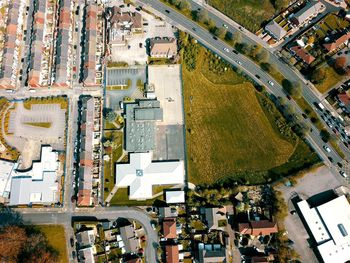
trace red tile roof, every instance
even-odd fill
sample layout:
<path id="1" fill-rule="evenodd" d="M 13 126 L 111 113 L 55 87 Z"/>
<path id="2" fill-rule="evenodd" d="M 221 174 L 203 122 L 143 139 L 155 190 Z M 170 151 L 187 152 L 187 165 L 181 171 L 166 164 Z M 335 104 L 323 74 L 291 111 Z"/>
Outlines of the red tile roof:
<path id="1" fill-rule="evenodd" d="M 329 43 L 323 44 L 324 48 L 326 48 L 328 52 L 330 52 L 336 49 L 340 46 L 345 42 L 350 39 L 350 32 L 344 34 L 331 43 Z"/>
<path id="2" fill-rule="evenodd" d="M 315 57 L 314 57 L 307 52 L 304 48 L 297 46 L 295 46 L 291 48 L 292 52 L 293 50 L 297 56 L 305 62 L 305 63 L 310 64 L 315 60 Z"/>
<path id="3" fill-rule="evenodd" d="M 179 261 L 179 254 L 178 245 L 166 245 L 166 252 L 165 250 L 166 256 L 166 263 L 178 263 Z"/>
<path id="4" fill-rule="evenodd" d="M 177 237 L 176 228 L 176 222 L 175 218 L 165 218 L 163 222 L 163 233 L 165 238 L 173 238 L 173 239 Z"/>
<path id="5" fill-rule="evenodd" d="M 345 93 L 341 93 L 337 95 L 339 100 L 346 106 L 350 104 L 350 100 L 349 96 Z"/>
<path id="6" fill-rule="evenodd" d="M 271 222 L 267 220 L 263 220 L 259 221 L 252 221 L 248 223 L 239 223 L 238 226 L 238 231 L 242 234 L 247 234 L 255 236 L 262 235 L 269 235 L 273 233 L 277 233 L 278 231 L 277 225 L 275 222 Z"/>
<path id="7" fill-rule="evenodd" d="M 90 203 L 91 197 L 91 191 L 86 189 L 81 189 L 80 191 L 79 189 L 78 196 L 78 205 L 81 206 L 89 206 L 92 204 Z"/>

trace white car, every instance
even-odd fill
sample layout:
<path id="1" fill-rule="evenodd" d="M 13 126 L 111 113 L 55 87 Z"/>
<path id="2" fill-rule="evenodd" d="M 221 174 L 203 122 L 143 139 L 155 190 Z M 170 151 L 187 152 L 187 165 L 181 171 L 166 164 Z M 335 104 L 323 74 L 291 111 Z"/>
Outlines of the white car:
<path id="1" fill-rule="evenodd" d="M 224 51 L 229 52 L 229 49 L 225 47 L 226 48 L 223 48 Z"/>
<path id="2" fill-rule="evenodd" d="M 344 177 L 345 178 L 349 177 L 348 176 L 345 172 L 341 171 L 340 170 L 340 175 Z"/>
<path id="3" fill-rule="evenodd" d="M 240 65 L 242 65 L 242 62 L 237 60 L 235 62 Z"/>
<path id="4" fill-rule="evenodd" d="M 223 24 L 223 27 L 227 29 L 228 29 L 228 26 L 225 24 Z"/>
<path id="5" fill-rule="evenodd" d="M 274 86 L 274 83 L 273 82 L 269 80 L 268 83 L 269 85 Z"/>
<path id="6" fill-rule="evenodd" d="M 326 146 L 323 146 L 324 150 L 329 153 L 331 152 L 331 150 L 328 146 L 324 145 Z"/>

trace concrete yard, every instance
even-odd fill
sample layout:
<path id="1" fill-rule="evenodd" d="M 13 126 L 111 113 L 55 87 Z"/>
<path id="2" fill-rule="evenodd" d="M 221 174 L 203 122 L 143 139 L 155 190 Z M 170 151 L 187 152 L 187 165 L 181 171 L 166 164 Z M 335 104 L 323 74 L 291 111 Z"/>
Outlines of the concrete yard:
<path id="1" fill-rule="evenodd" d="M 156 160 L 171 160 L 184 159 L 184 131 L 182 89 L 180 65 L 167 65 L 163 66 L 148 66 L 148 76 L 149 84 L 154 85 L 156 97 L 160 102 L 161 108 L 163 108 L 163 121 L 157 123 L 156 136 L 156 148 L 153 157 Z"/>

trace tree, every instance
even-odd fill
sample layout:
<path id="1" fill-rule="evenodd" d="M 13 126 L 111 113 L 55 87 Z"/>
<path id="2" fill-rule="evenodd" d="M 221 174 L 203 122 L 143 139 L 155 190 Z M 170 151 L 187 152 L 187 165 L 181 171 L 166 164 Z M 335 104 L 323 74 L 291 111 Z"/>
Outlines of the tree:
<path id="1" fill-rule="evenodd" d="M 234 44 L 239 43 L 241 42 L 242 38 L 242 36 L 240 32 L 238 31 L 237 31 L 233 33 L 232 39 Z"/>
<path id="2" fill-rule="evenodd" d="M 251 48 L 250 52 L 250 56 L 255 59 L 256 59 L 257 55 L 261 52 L 262 48 L 262 46 L 260 45 L 255 45 Z"/>
<path id="3" fill-rule="evenodd" d="M 209 12 L 205 9 L 201 9 L 198 13 L 197 11 L 197 16 L 196 14 L 197 21 L 204 23 L 207 23 L 209 18 L 208 13 Z"/>
<path id="4" fill-rule="evenodd" d="M 272 70 L 272 65 L 270 63 L 264 62 L 265 63 L 261 63 L 261 65 L 260 65 L 263 70 L 267 72 L 271 72 Z"/>
<path id="5" fill-rule="evenodd" d="M 326 72 L 324 68 L 319 68 L 314 70 L 313 70 L 310 76 L 310 80 L 315 84 L 319 84 L 323 82 L 325 80 L 326 76 Z"/>
<path id="6" fill-rule="evenodd" d="M 296 97 L 300 97 L 301 93 L 301 84 L 300 82 L 296 82 L 292 83 L 290 80 L 286 79 L 285 78 L 282 82 L 282 86 L 287 93 L 292 96 Z"/>
<path id="7" fill-rule="evenodd" d="M 329 132 L 327 130 L 323 129 L 320 131 L 320 135 L 323 141 L 327 143 L 330 139 L 330 137 L 331 137 Z"/>
<path id="8" fill-rule="evenodd" d="M 180 4 L 179 2 L 178 7 L 180 10 L 189 10 L 191 8 L 191 4 L 186 0 L 180 0 Z"/>
<path id="9" fill-rule="evenodd" d="M 113 111 L 109 111 L 106 115 L 106 120 L 109 122 L 114 122 L 116 118 L 116 113 Z"/>
<path id="10" fill-rule="evenodd" d="M 24 229 L 17 226 L 10 226 L 2 228 L 2 232 L 0 234 L 0 258 L 4 258 L 3 259 L 7 258 L 9 262 L 16 262 L 20 252 L 22 248 L 27 237 Z"/>
<path id="11" fill-rule="evenodd" d="M 256 56 L 256 60 L 259 62 L 265 62 L 269 60 L 269 53 L 264 49 L 262 49 Z"/>
<path id="12" fill-rule="evenodd" d="M 227 32 L 225 28 L 221 27 L 220 28 L 216 27 L 214 31 L 214 33 L 217 37 L 222 38 L 224 38 L 226 34 L 226 32 Z"/>
<path id="13" fill-rule="evenodd" d="M 170 4 L 177 6 L 180 4 L 180 0 L 169 0 Z"/>
<path id="14" fill-rule="evenodd" d="M 307 43 L 308 45 L 312 45 L 315 41 L 315 38 L 312 34 L 308 39 Z"/>
<path id="15" fill-rule="evenodd" d="M 230 41 L 234 40 L 233 39 L 233 34 L 229 31 L 227 31 L 225 35 L 225 40 Z"/>
<path id="16" fill-rule="evenodd" d="M 214 20 L 210 18 L 207 20 L 207 24 L 210 31 L 211 30 L 216 27 L 216 24 Z"/>
<path id="17" fill-rule="evenodd" d="M 340 74 L 344 74 L 345 73 L 346 57 L 342 56 L 341 57 L 337 57 L 335 60 L 334 67 L 336 71 Z"/>

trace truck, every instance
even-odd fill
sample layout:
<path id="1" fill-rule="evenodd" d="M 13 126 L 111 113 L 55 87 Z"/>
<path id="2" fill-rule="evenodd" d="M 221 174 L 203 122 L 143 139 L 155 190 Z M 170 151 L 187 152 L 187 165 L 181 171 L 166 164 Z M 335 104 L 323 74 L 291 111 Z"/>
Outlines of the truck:
<path id="1" fill-rule="evenodd" d="M 318 103 L 318 107 L 322 110 L 326 109 L 325 108 L 323 104 L 322 103 Z"/>

